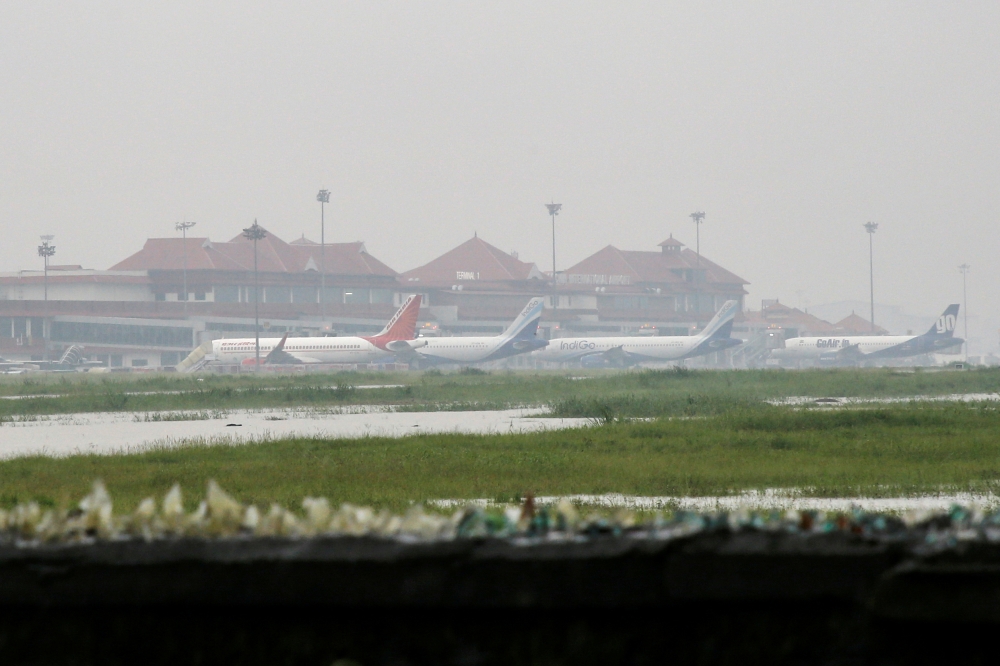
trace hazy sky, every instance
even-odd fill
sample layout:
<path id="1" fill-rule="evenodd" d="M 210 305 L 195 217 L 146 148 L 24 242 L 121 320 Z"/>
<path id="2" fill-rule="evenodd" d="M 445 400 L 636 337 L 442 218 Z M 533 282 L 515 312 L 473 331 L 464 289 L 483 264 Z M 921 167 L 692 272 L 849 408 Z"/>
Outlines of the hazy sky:
<path id="1" fill-rule="evenodd" d="M 969 307 L 996 347 L 1000 176 L 1000 2 L 491 3 L 263 3 L 143 2 L 39 3 L 8 0 L 0 5 L 0 216 L 4 232 L 0 271 L 36 266 L 39 233 L 55 233 L 59 261 L 104 269 L 141 247 L 147 236 L 172 236 L 175 221 L 195 220 L 197 234 L 225 240 L 256 219 L 285 239 L 320 235 L 316 190 L 329 187 L 328 240 L 366 240 L 370 252 L 401 272 L 421 264 L 477 233 L 490 242 L 550 270 L 549 223 L 543 203 L 562 202 L 556 258 L 561 269 L 610 243 L 625 249 L 652 249 L 670 233 L 694 246 L 693 210 L 705 210 L 702 251 L 751 282 L 748 305 L 773 296 L 793 305 L 868 299 L 868 244 L 862 223 L 875 220 L 876 300 L 931 316 L 962 296 L 958 264 L 971 263 Z"/>

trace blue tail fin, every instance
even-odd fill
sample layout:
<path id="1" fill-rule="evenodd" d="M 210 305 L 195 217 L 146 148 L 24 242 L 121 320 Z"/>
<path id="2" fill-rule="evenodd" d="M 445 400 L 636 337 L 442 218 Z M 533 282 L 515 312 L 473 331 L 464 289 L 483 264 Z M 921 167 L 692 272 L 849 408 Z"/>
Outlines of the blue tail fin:
<path id="1" fill-rule="evenodd" d="M 717 313 L 701 333 L 701 336 L 705 338 L 726 338 L 730 337 L 734 317 L 739 310 L 739 302 L 735 300 L 725 302 Z"/>
<path id="2" fill-rule="evenodd" d="M 925 335 L 931 337 L 953 337 L 957 322 L 957 317 L 959 310 L 959 304 L 951 304 L 935 322 Z"/>
<path id="3" fill-rule="evenodd" d="M 532 338 L 536 335 L 537 328 L 542 312 L 544 303 L 544 299 L 540 298 L 534 298 L 526 305 L 519 315 L 503 334 L 504 338 Z"/>

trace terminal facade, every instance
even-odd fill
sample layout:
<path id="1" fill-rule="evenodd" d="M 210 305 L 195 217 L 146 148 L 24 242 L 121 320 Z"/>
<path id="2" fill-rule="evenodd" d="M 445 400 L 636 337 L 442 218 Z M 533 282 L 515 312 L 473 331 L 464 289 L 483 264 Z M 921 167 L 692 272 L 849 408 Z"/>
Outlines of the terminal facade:
<path id="1" fill-rule="evenodd" d="M 547 303 L 541 329 L 546 338 L 572 335 L 687 334 L 703 326 L 726 299 L 744 300 L 746 281 L 669 237 L 655 250 L 623 250 L 609 245 L 555 276 L 475 236 L 420 267 L 399 273 L 370 254 L 363 242 L 319 244 L 304 238 L 287 242 L 269 232 L 257 247 L 260 329 L 262 335 L 329 335 L 377 332 L 410 293 L 422 294 L 421 331 L 426 335 L 494 334 L 503 330 L 531 297 L 544 296 Z M 74 265 L 50 265 L 47 276 L 38 269 L 0 275 L 0 357 L 12 360 L 55 358 L 72 345 L 83 348 L 84 357 L 115 367 L 172 367 L 198 344 L 216 338 L 253 336 L 255 285 L 253 243 L 239 235 L 222 243 L 205 238 L 157 238 L 107 270 L 90 270 Z"/>

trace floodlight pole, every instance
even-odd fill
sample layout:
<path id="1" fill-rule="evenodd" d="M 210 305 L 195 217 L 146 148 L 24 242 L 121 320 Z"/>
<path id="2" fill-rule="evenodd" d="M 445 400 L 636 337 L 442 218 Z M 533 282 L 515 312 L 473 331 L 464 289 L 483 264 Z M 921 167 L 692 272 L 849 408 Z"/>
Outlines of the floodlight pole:
<path id="1" fill-rule="evenodd" d="M 703 222 L 705 217 L 705 212 L 695 212 L 689 215 L 696 224 L 696 265 L 700 268 L 700 226 Z"/>
<path id="2" fill-rule="evenodd" d="M 876 329 L 874 317 L 874 302 L 873 279 L 873 236 L 878 227 L 878 224 L 870 221 L 863 225 L 869 235 L 870 255 L 870 278 L 871 328 L 872 333 L 874 334 Z"/>
<path id="3" fill-rule="evenodd" d="M 705 217 L 705 212 L 701 211 L 697 211 L 689 215 L 696 225 L 696 267 L 693 282 L 696 299 L 696 312 L 701 312 L 701 301 L 700 294 L 698 290 L 699 275 L 700 269 L 700 226 L 703 222 Z"/>
<path id="4" fill-rule="evenodd" d="M 255 311 L 255 362 L 254 373 L 259 372 L 260 358 L 259 329 L 259 287 L 258 272 L 257 241 L 265 238 L 267 234 L 265 230 L 261 228 L 255 219 L 254 223 L 251 227 L 244 229 L 243 236 L 249 240 L 252 240 L 254 245 L 254 275 L 255 297 L 254 309 Z"/>
<path id="5" fill-rule="evenodd" d="M 186 256 L 186 230 L 196 225 L 196 222 L 191 222 L 183 221 L 183 222 L 175 224 L 175 229 L 182 232 L 182 264 L 183 268 L 182 272 L 183 276 L 184 304 L 183 308 L 185 313 L 187 312 L 188 288 L 186 274 L 187 265 Z"/>
<path id="6" fill-rule="evenodd" d="M 321 203 L 321 264 L 320 268 L 321 282 L 319 297 L 321 325 L 325 320 L 325 303 L 324 299 L 325 285 L 325 203 L 329 203 L 330 193 L 327 189 L 321 189 L 317 195 L 317 201 Z"/>
<path id="7" fill-rule="evenodd" d="M 42 242 L 38 247 L 38 255 L 43 258 L 44 265 L 43 284 L 43 298 L 44 302 L 43 309 L 42 325 L 43 351 L 43 360 L 48 361 L 48 352 L 46 326 L 45 321 L 48 315 L 47 296 L 47 279 L 49 263 L 49 258 L 55 254 L 56 247 L 49 242 L 55 237 L 52 235 L 44 235 L 40 237 Z"/>
<path id="8" fill-rule="evenodd" d="M 967 294 L 966 283 L 966 278 L 971 266 L 967 264 L 963 264 L 958 267 L 962 275 L 963 281 L 963 303 L 964 317 L 965 359 L 968 363 L 969 353 L 968 322 Z"/>
<path id="9" fill-rule="evenodd" d="M 557 292 L 556 257 L 556 246 L 555 223 L 555 219 L 561 209 L 562 204 L 553 203 L 545 204 L 552 221 L 552 275 L 553 297 L 553 309 L 557 308 L 558 297 Z"/>

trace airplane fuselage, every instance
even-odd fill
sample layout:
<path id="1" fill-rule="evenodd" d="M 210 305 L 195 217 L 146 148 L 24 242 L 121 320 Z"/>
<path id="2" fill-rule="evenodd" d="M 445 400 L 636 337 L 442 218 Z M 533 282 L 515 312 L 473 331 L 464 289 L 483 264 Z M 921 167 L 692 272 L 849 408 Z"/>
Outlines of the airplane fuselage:
<path id="1" fill-rule="evenodd" d="M 388 359 L 392 353 L 377 346 L 364 338 L 352 337 L 312 337 L 288 338 L 282 350 L 302 363 L 368 363 Z M 213 354 L 216 361 L 226 364 L 253 362 L 256 357 L 254 338 L 222 339 L 213 341 Z M 281 343 L 281 338 L 260 338 L 260 356 L 262 360 Z"/>
<path id="2" fill-rule="evenodd" d="M 419 358 L 427 362 L 440 364 L 453 363 L 475 363 L 495 360 L 523 353 L 527 353 L 544 346 L 547 341 L 537 338 L 527 339 L 498 336 L 500 337 L 451 337 L 421 338 L 420 342 L 427 342 L 415 351 Z"/>
<path id="3" fill-rule="evenodd" d="M 912 336 L 851 336 L 807 337 L 793 338 L 785 341 L 785 347 L 771 351 L 772 357 L 782 360 L 810 360 L 833 359 L 841 356 L 846 360 L 859 359 L 899 358 L 943 351 L 961 344 L 963 339 L 948 337 Z"/>
<path id="4" fill-rule="evenodd" d="M 562 338 L 551 340 L 546 348 L 533 353 L 534 357 L 547 362 L 571 362 L 620 348 L 622 352 L 636 362 L 650 362 L 679 360 L 726 349 L 741 343 L 738 339 L 730 343 L 727 339 L 709 339 L 699 336 L 661 336 L 657 337 L 604 337 L 582 338 Z"/>

